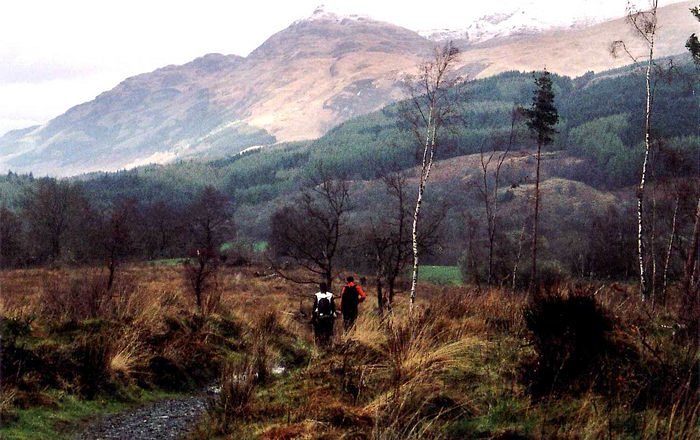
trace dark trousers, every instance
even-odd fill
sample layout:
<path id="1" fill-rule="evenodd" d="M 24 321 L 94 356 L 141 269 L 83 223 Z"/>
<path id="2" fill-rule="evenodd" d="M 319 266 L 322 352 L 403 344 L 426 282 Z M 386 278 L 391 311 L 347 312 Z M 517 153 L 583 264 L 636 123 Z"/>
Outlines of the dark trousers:
<path id="1" fill-rule="evenodd" d="M 350 313 L 343 312 L 344 328 L 346 332 L 350 330 L 354 325 L 358 315 L 357 312 L 348 312 Z"/>
<path id="2" fill-rule="evenodd" d="M 334 318 L 323 318 L 317 319 L 314 323 L 314 330 L 316 343 L 320 346 L 325 346 L 329 345 L 332 339 L 334 326 Z"/>

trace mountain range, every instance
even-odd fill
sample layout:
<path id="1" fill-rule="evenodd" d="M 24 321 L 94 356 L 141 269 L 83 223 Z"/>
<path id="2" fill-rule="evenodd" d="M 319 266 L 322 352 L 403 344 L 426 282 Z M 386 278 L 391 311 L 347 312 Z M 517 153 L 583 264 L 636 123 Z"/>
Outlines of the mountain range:
<path id="1" fill-rule="evenodd" d="M 585 3 L 585 10 L 576 10 L 574 2 L 567 4 L 567 16 L 556 14 L 547 14 L 548 10 L 542 7 L 538 0 L 520 0 L 515 8 L 509 8 L 498 10 L 483 16 L 460 29 L 453 29 L 447 28 L 423 30 L 418 32 L 429 39 L 439 42 L 448 40 L 468 42 L 472 44 L 479 43 L 496 38 L 501 38 L 516 35 L 532 35 L 557 29 L 579 29 L 619 17 L 610 14 L 609 2 L 605 0 L 590 0 Z"/>
<path id="2" fill-rule="evenodd" d="M 545 68 L 564 75 L 579 76 L 589 71 L 600 71 L 628 64 L 629 58 L 613 58 L 609 53 L 610 42 L 625 39 L 631 52 L 641 55 L 642 43 L 632 35 L 624 18 L 595 23 L 575 21 L 569 27 L 548 24 L 528 25 L 532 21 L 517 15 L 487 18 L 464 31 L 428 36 L 391 24 L 360 16 L 342 16 L 318 8 L 309 18 L 299 20 L 272 36 L 247 56 L 209 54 L 182 65 L 166 67 L 126 79 L 113 89 L 100 94 L 93 100 L 74 107 L 44 125 L 9 132 L 0 139 L 0 171 L 32 172 L 41 175 L 65 176 L 100 170 L 107 171 L 192 158 L 209 159 L 228 156 L 255 146 L 317 138 L 345 120 L 374 111 L 404 96 L 403 83 L 441 38 L 453 38 L 462 51 L 458 66 L 459 72 L 467 77 L 480 78 L 511 70 L 530 71 Z M 688 11 L 692 2 L 682 2 L 659 8 L 660 26 L 656 54 L 660 57 L 683 53 L 685 41 L 698 25 Z"/>

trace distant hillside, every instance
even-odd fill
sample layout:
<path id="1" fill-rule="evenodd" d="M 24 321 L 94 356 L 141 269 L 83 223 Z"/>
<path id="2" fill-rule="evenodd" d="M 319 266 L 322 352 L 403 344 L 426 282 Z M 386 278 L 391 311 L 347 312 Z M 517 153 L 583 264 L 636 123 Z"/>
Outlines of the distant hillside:
<path id="1" fill-rule="evenodd" d="M 129 197 L 146 206 L 161 203 L 181 209 L 204 187 L 211 184 L 233 200 L 239 240 L 250 243 L 268 239 L 270 217 L 278 207 L 294 199 L 321 165 L 332 175 L 352 181 L 353 218 L 369 218 L 388 202 L 379 176 L 389 168 L 403 169 L 409 177 L 409 187 L 414 188 L 416 175 L 414 150 L 405 132 L 397 128 L 396 105 L 389 105 L 381 110 L 345 122 L 316 141 L 281 144 L 209 162 L 193 160 L 164 165 L 151 165 L 114 173 L 95 173 L 76 177 L 95 210 L 105 211 L 114 203 Z M 544 258 L 560 264 L 575 265 L 568 257 L 586 253 L 587 238 L 598 219 L 621 223 L 616 227 L 635 227 L 624 222 L 633 218 L 634 187 L 637 181 L 643 149 L 642 142 L 643 75 L 634 67 L 574 79 L 560 76 L 553 77 L 561 119 L 554 144 L 545 151 L 542 173 Z M 512 105 L 528 104 L 532 89 L 531 74 L 508 72 L 470 83 L 467 100 L 462 103 L 463 121 L 441 145 L 425 203 L 445 203 L 449 208 L 443 227 L 444 237 L 464 236 L 465 215 L 483 219 L 483 209 L 474 189 L 479 179 L 479 150 L 504 149 L 509 135 Z M 653 182 L 678 182 L 695 178 L 700 167 L 700 138 L 697 121 L 700 116 L 700 103 L 692 93 L 695 68 L 678 62 L 678 75 L 671 83 L 658 83 L 654 131 L 660 141 L 652 162 Z M 503 183 L 499 197 L 508 242 L 516 246 L 528 212 L 527 206 L 532 187 L 534 162 L 531 139 L 522 123 L 516 129 L 513 150 L 503 169 Z M 14 209 L 24 190 L 36 182 L 30 178 L 11 174 L 0 177 L 0 205 Z M 437 264 L 454 264 L 463 254 L 465 243 L 447 240 L 432 261 Z"/>
<path id="2" fill-rule="evenodd" d="M 318 138 L 343 121 L 377 110 L 403 96 L 402 82 L 435 44 L 412 30 L 362 17 L 344 17 L 320 10 L 307 19 L 300 20 L 270 38 L 246 58 L 211 54 L 181 66 L 170 66 L 130 78 L 91 101 L 77 106 L 42 126 L 9 133 L 0 139 L 0 169 L 64 176 L 93 171 L 131 168 L 149 163 L 166 163 L 182 159 L 225 157 L 251 146 Z M 464 74 L 481 78 L 509 70 L 529 71 L 545 67 L 557 73 L 573 76 L 627 64 L 629 59 L 613 59 L 608 52 L 610 42 L 617 39 L 629 40 L 633 51 L 638 49 L 623 19 L 619 19 L 583 28 L 543 31 L 536 34 L 493 38 L 478 44 L 462 41 L 461 69 Z M 656 55 L 664 56 L 683 52 L 686 37 L 698 27 L 688 10 L 692 3 L 684 2 L 661 8 L 659 14 L 661 28 Z"/>
<path id="3" fill-rule="evenodd" d="M 146 198 L 171 202 L 186 201 L 197 189 L 209 184 L 215 185 L 233 197 L 237 204 L 256 206 L 295 191 L 320 163 L 337 176 L 358 180 L 372 180 L 387 168 L 396 167 L 407 169 L 414 166 L 413 143 L 397 126 L 396 105 L 390 105 L 380 111 L 346 121 L 316 141 L 286 144 L 207 163 L 192 161 L 162 166 L 150 166 L 124 172 L 83 176 L 87 188 L 95 193 L 95 198 L 105 202 L 122 197 Z M 554 172 L 598 188 L 615 189 L 634 184 L 638 173 L 642 138 L 643 79 L 634 68 L 586 76 L 573 80 L 567 77 L 554 76 L 555 89 L 562 122 L 552 150 L 559 150 L 572 159 L 565 168 Z M 463 104 L 464 122 L 445 143 L 437 155 L 441 160 L 478 153 L 482 149 L 503 149 L 508 138 L 510 125 L 510 112 L 514 105 L 527 105 L 531 96 L 532 78 L 529 74 L 510 72 L 472 82 L 468 92 L 469 100 Z M 655 130 L 664 140 L 664 148 L 686 158 L 689 169 L 675 169 L 675 173 L 691 176 L 698 165 L 700 138 L 696 121 L 700 114 L 700 104 L 688 86 L 693 77 L 679 78 L 670 83 L 659 83 L 656 103 Z M 514 150 L 527 150 L 533 146 L 524 126 L 520 125 L 516 131 Z M 694 74 L 693 67 L 680 67 L 679 73 Z M 444 173 L 436 166 L 435 175 Z"/>

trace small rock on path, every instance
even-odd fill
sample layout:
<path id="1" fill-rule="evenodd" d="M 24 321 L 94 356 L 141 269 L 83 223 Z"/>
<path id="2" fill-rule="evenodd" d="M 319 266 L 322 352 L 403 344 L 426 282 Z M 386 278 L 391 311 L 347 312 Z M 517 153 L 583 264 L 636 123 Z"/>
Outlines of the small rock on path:
<path id="1" fill-rule="evenodd" d="M 78 440 L 134 440 L 179 439 L 191 431 L 198 419 L 207 409 L 207 396 L 196 396 L 187 398 L 162 400 L 134 410 L 104 416 L 94 424 L 90 426 L 82 433 L 75 438 Z"/>

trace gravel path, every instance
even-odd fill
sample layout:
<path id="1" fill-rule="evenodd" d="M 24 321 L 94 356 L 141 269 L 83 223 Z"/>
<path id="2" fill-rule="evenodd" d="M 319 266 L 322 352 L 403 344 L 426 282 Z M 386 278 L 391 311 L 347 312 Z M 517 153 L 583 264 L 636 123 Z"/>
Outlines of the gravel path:
<path id="1" fill-rule="evenodd" d="M 177 439 L 190 432 L 199 417 L 207 410 L 207 397 L 202 395 L 188 398 L 162 400 L 134 410 L 104 416 L 75 438 L 79 440 L 134 440 Z"/>

